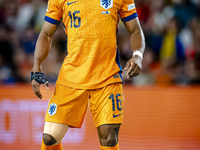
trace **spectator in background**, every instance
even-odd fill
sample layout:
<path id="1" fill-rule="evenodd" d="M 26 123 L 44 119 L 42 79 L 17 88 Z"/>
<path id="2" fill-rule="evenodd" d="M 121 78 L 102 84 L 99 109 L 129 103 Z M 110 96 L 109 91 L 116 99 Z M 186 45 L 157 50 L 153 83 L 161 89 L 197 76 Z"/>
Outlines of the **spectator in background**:
<path id="1" fill-rule="evenodd" d="M 159 57 L 161 65 L 161 71 L 163 71 L 159 75 L 158 82 L 165 82 L 166 84 L 170 84 L 173 82 L 183 82 L 185 81 L 181 81 L 182 71 L 181 71 L 184 61 L 184 51 L 183 46 L 180 40 L 179 41 L 178 32 L 179 28 L 178 27 L 178 20 L 175 18 L 173 18 L 169 20 L 166 27 L 165 32 L 162 38 L 162 41 L 159 53 Z M 163 78 L 164 75 L 166 78 Z M 163 79 L 165 80 L 163 81 L 162 81 Z M 161 81 L 160 79 L 161 76 Z"/>
<path id="2" fill-rule="evenodd" d="M 138 9 L 137 7 L 138 16 L 140 20 L 140 21 L 142 24 L 142 25 L 146 23 L 148 19 L 150 14 L 148 13 L 150 13 L 149 10 L 150 12 L 149 7 L 150 1 L 148 0 L 139 0 L 141 1 L 137 1 L 137 5 Z"/>
<path id="3" fill-rule="evenodd" d="M 189 53 L 187 59 L 186 65 L 185 66 L 185 70 L 187 78 L 188 83 L 191 84 L 199 84 L 200 82 L 200 41 L 200 15 L 192 19 L 191 23 L 192 39 L 193 39 L 191 51 L 193 52 L 191 53 Z M 191 71 L 188 71 L 189 70 Z"/>
<path id="4" fill-rule="evenodd" d="M 0 14 L 1 19 L 0 17 L 1 23 L 2 23 L 11 28 L 12 30 L 15 26 L 16 22 L 16 17 L 18 9 L 18 5 L 17 1 L 13 0 L 3 0 L 1 3 L 1 10 L 0 12 L 1 16 Z"/>
<path id="5" fill-rule="evenodd" d="M 19 10 L 18 12 L 16 26 L 15 28 L 18 35 L 25 31 L 27 28 L 28 27 L 34 27 L 34 29 L 37 33 L 38 32 L 40 31 L 44 21 L 43 20 L 44 15 L 46 11 L 46 8 L 47 6 L 45 2 L 41 0 L 27 0 L 27 2 L 19 6 Z"/>
<path id="6" fill-rule="evenodd" d="M 193 2 L 191 0 L 172 0 L 173 4 L 174 2 L 173 6 L 175 13 L 175 15 L 178 19 L 180 23 L 183 27 L 187 25 L 189 20 L 190 20 L 198 15 L 198 8 L 194 3 L 193 4 L 194 0 L 193 1 Z"/>
<path id="7" fill-rule="evenodd" d="M 0 83 L 8 83 L 13 82 L 15 81 L 14 76 L 14 72 L 15 68 L 12 56 L 13 56 L 13 50 L 11 45 L 8 41 L 7 36 L 6 36 L 8 31 L 6 29 L 2 24 L 0 27 Z"/>
<path id="8" fill-rule="evenodd" d="M 18 69 L 19 69 L 14 58 L 15 54 L 15 46 L 14 48 L 15 43 L 13 35 L 13 31 L 10 27 L 2 25 L 0 25 L 0 83 L 7 83 L 20 82 L 24 82 L 23 76 L 22 78 L 20 75 L 20 73 Z"/>

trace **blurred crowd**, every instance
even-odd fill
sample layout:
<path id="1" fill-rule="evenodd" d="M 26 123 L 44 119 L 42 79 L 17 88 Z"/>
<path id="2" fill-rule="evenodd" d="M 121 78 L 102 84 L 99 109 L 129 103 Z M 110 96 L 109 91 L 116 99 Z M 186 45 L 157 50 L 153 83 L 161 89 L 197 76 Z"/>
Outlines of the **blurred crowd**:
<path id="1" fill-rule="evenodd" d="M 147 84 L 145 85 L 158 84 L 162 85 L 181 84 L 200 84 L 200 0 L 135 0 L 137 11 L 143 31 L 145 36 L 146 42 L 146 49 L 144 54 L 142 71 L 140 75 L 136 77 L 131 80 L 126 80 L 125 75 L 124 78 L 125 82 L 132 83 L 135 85 L 140 85 Z M 124 66 L 127 59 L 131 58 L 131 52 L 129 43 L 128 39 L 129 34 L 122 24 L 122 29 L 119 33 L 118 38 L 118 46 L 121 51 L 122 57 L 122 65 Z"/>
<path id="2" fill-rule="evenodd" d="M 123 76 L 124 82 L 136 85 L 146 85 L 159 84 L 163 85 L 180 84 L 200 84 L 200 0 L 135 0 L 135 2 L 142 29 L 143 29 L 146 41 L 146 49 L 143 58 L 143 62 L 142 71 L 140 75 L 132 79 L 126 79 L 124 72 Z M 47 0 L 0 0 L 0 84 L 15 83 L 19 82 L 24 83 L 30 82 L 30 74 L 33 64 L 33 56 L 36 43 L 38 36 L 44 21 L 44 17 L 47 5 Z M 44 62 L 42 70 L 47 75 L 49 82 L 55 82 L 63 60 L 67 53 L 67 46 L 66 48 L 67 39 L 61 24 L 55 34 L 50 53 L 46 61 Z M 131 58 L 132 54 L 130 47 L 129 34 L 121 21 L 117 39 L 118 45 L 121 55 L 121 59 L 122 67 L 124 67 L 127 60 Z"/>

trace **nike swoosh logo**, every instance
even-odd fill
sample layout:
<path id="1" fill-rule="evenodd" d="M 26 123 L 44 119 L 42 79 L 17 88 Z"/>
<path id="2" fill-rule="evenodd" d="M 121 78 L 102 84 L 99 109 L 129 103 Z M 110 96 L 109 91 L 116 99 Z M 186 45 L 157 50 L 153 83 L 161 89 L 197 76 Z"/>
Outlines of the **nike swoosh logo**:
<path id="1" fill-rule="evenodd" d="M 121 113 L 117 115 L 113 114 L 113 116 L 114 118 L 120 116 L 121 114 Z"/>
<path id="2" fill-rule="evenodd" d="M 67 5 L 70 5 L 78 1 L 74 1 L 70 3 L 68 2 L 67 1 Z"/>

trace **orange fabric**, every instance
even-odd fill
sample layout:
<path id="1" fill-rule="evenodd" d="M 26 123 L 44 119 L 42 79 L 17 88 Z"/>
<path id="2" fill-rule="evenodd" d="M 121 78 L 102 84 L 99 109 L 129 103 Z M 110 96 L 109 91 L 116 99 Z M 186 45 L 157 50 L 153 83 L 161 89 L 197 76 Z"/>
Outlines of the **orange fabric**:
<path id="1" fill-rule="evenodd" d="M 88 94 L 87 90 L 80 90 L 71 88 L 61 85 L 56 84 L 55 90 L 54 91 L 50 99 L 48 109 L 46 113 L 45 121 L 49 122 L 53 122 L 57 123 L 64 124 L 75 127 L 80 128 L 81 128 L 83 122 L 87 107 L 88 103 L 89 93 Z M 52 111 L 52 108 L 55 106 L 56 106 L 56 110 L 55 108 L 53 113 Z"/>
<path id="2" fill-rule="evenodd" d="M 119 144 L 118 144 L 113 147 L 102 146 L 100 145 L 101 150 L 119 150 Z"/>
<path id="3" fill-rule="evenodd" d="M 90 101 L 89 99 L 90 108 L 93 117 L 93 121 L 96 127 L 97 127 L 104 124 L 121 124 L 123 120 L 124 104 L 123 92 L 121 83 L 116 83 L 118 84 L 110 84 L 103 88 L 95 90 L 94 91 L 90 93 Z"/>
<path id="4" fill-rule="evenodd" d="M 58 24 L 61 19 L 65 27 L 65 32 L 67 35 L 67 50 L 68 54 L 65 59 L 61 68 L 57 83 L 66 86 L 78 89 L 94 89 L 101 88 L 109 84 L 118 82 L 122 82 L 122 80 L 118 74 L 122 71 L 118 58 L 119 56 L 116 43 L 117 27 L 119 20 L 119 15 L 123 18 L 129 17 L 133 19 L 132 15 L 136 13 L 135 5 L 133 0 L 111 0 L 107 3 L 99 0 L 49 0 L 48 8 L 45 16 L 45 20 L 53 24 Z"/>
<path id="5" fill-rule="evenodd" d="M 44 144 L 43 139 L 42 141 L 41 150 L 63 150 L 61 142 L 57 145 L 48 146 Z"/>
<path id="6" fill-rule="evenodd" d="M 94 90 L 82 90 L 70 88 L 65 86 L 56 84 L 56 87 L 54 92 L 49 102 L 48 109 L 46 114 L 45 121 L 49 122 L 53 122 L 57 123 L 64 124 L 74 127 L 81 128 L 85 115 L 88 104 L 88 100 L 89 98 L 90 109 L 92 113 L 95 126 L 97 127 L 103 124 L 121 124 L 123 120 L 123 111 L 124 103 L 122 85 L 121 83 L 114 83 L 116 84 L 111 84 L 106 86 L 106 87 Z"/>

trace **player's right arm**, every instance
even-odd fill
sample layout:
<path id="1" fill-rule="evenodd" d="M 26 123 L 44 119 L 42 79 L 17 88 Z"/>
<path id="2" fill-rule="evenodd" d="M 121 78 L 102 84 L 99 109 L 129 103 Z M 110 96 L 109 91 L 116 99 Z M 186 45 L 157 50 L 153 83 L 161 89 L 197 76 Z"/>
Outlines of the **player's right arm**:
<path id="1" fill-rule="evenodd" d="M 34 62 L 32 72 L 41 72 L 41 66 L 42 62 L 46 59 L 49 53 L 49 51 L 52 41 L 52 39 L 57 27 L 57 25 L 53 24 L 50 23 L 45 21 L 41 31 L 38 39 L 36 45 L 34 56 Z M 40 84 L 34 80 L 32 80 L 32 88 L 35 94 L 41 99 L 42 99 L 42 95 L 40 91 Z M 47 89 L 49 88 L 48 84 L 49 83 L 45 84 L 45 85 Z"/>

